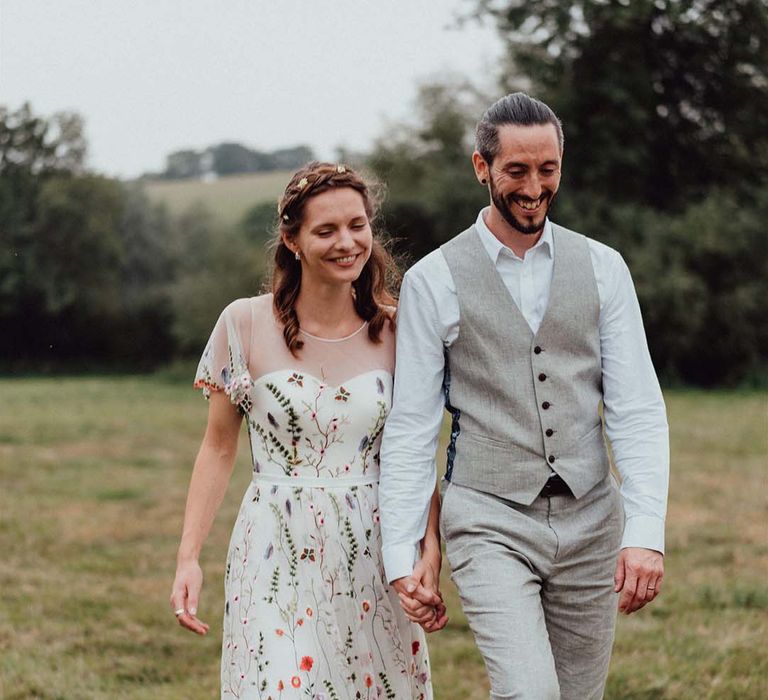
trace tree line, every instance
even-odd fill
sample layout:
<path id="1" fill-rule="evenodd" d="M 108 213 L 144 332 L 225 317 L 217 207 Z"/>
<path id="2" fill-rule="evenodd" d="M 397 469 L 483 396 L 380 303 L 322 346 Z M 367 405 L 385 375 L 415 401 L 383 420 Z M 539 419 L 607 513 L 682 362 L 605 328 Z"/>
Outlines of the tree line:
<path id="1" fill-rule="evenodd" d="M 160 173 L 147 173 L 143 177 L 147 179 L 187 179 L 205 177 L 213 175 L 217 176 L 285 170 L 294 170 L 315 157 L 310 147 L 302 145 L 265 152 L 253 149 L 236 142 L 224 142 L 201 150 L 185 149 L 172 152 L 166 158 L 166 168 Z"/>
<path id="2" fill-rule="evenodd" d="M 618 248 L 632 269 L 655 365 L 666 380 L 707 386 L 768 383 L 768 318 L 763 310 L 768 291 L 768 132 L 768 7 L 760 0 L 583 0 L 569 2 L 477 0 L 471 16 L 495 22 L 507 48 L 495 90 L 483 92 L 468 79 L 422 85 L 413 122 L 397 125 L 381 136 L 363 164 L 386 184 L 388 193 L 379 227 L 391 237 L 394 250 L 408 262 L 419 258 L 470 224 L 487 201 L 487 192 L 476 183 L 469 160 L 474 125 L 483 109 L 504 93 L 521 88 L 546 101 L 562 118 L 566 137 L 562 185 L 551 215 L 555 221 Z M 43 118 L 24 107 L 14 112 L 0 107 L 0 361 L 7 368 L 122 366 L 141 369 L 199 353 L 218 312 L 233 297 L 258 293 L 265 266 L 264 246 L 275 224 L 275 203 L 259 203 L 233 228 L 225 229 L 199 208 L 176 218 L 149 201 L 139 185 L 99 177 L 85 170 L 82 121 L 72 113 Z"/>

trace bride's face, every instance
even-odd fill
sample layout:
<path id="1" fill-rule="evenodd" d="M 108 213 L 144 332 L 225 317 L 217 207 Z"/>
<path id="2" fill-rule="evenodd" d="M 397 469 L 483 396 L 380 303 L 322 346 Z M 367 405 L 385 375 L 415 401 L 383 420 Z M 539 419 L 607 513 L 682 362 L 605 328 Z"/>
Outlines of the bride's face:
<path id="1" fill-rule="evenodd" d="M 352 188 L 346 187 L 326 191 L 310 198 L 304 206 L 302 226 L 289 248 L 300 251 L 303 277 L 327 283 L 351 283 L 359 277 L 371 253 L 373 238 L 362 195 Z"/>

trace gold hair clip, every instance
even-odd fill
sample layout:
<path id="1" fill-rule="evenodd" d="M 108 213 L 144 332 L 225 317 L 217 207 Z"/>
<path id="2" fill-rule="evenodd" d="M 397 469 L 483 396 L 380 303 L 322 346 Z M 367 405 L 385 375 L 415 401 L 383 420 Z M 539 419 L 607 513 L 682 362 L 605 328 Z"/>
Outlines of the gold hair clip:
<path id="1" fill-rule="evenodd" d="M 336 169 L 337 171 L 337 173 L 341 174 L 345 173 L 347 169 L 346 168 L 343 164 L 339 164 Z"/>
<path id="2" fill-rule="evenodd" d="M 300 190 L 304 188 L 308 183 L 307 177 L 303 177 L 297 184 L 297 188 Z"/>

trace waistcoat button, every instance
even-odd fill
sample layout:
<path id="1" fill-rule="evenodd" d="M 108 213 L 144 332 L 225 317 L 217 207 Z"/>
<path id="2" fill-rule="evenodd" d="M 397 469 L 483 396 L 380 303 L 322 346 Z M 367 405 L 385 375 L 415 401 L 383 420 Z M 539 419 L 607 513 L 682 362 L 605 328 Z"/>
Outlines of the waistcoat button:
<path id="1" fill-rule="evenodd" d="M 537 346 L 534 347 L 534 353 L 536 354 L 540 354 L 542 351 L 541 347 L 537 345 Z"/>
<path id="2" fill-rule="evenodd" d="M 556 459 L 555 456 L 551 455 L 548 458 L 548 460 L 550 464 L 555 462 Z"/>
<path id="3" fill-rule="evenodd" d="M 551 437 L 553 435 L 554 431 L 552 429 L 548 429 L 544 432 L 547 437 Z"/>
<path id="4" fill-rule="evenodd" d="M 547 410 L 550 406 L 551 405 L 548 401 L 544 401 L 542 404 L 542 408 L 545 410 Z"/>
<path id="5" fill-rule="evenodd" d="M 547 376 L 546 374 L 542 373 L 538 375 L 538 379 L 543 382 L 544 381 L 546 380 Z"/>

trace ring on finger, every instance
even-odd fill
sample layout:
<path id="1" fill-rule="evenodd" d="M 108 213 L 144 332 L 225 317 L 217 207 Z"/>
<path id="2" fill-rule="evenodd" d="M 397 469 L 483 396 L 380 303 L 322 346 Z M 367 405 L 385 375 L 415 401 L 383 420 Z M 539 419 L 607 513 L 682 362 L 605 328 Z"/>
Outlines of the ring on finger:
<path id="1" fill-rule="evenodd" d="M 178 618 L 181 615 L 185 613 L 185 609 L 183 608 L 179 608 L 174 611 L 174 615 Z"/>

